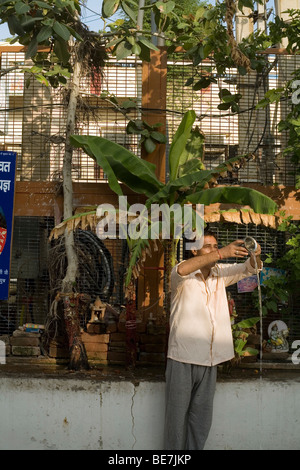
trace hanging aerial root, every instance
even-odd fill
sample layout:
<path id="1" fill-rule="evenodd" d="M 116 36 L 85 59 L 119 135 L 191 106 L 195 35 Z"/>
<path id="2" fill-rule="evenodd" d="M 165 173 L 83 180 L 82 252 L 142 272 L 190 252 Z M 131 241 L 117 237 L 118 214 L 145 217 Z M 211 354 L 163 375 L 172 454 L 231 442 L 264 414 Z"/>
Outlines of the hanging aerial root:
<path id="1" fill-rule="evenodd" d="M 236 12 L 236 4 L 234 0 L 226 0 L 226 11 L 225 18 L 227 26 L 228 43 L 231 48 L 231 56 L 234 63 L 239 67 L 244 67 L 248 73 L 251 71 L 251 64 L 249 59 L 240 49 L 236 41 L 233 30 L 233 19 Z"/>

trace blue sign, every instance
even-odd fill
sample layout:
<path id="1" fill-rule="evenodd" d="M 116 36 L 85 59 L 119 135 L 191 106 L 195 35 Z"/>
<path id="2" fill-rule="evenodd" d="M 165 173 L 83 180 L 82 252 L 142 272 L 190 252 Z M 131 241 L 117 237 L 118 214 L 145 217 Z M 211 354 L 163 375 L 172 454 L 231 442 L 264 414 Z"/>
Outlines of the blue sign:
<path id="1" fill-rule="evenodd" d="M 14 152 L 0 151 L 0 300 L 4 300 L 8 299 L 9 291 L 10 267 L 11 249 L 13 225 L 14 195 L 15 191 L 16 156 L 18 155 Z"/>

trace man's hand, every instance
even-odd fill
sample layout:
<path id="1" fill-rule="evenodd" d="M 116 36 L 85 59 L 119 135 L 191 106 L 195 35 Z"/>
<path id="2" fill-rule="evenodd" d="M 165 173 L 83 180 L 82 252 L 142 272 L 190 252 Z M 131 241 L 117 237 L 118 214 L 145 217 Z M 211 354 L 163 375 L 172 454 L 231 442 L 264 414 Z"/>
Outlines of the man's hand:
<path id="1" fill-rule="evenodd" d="M 239 258 L 244 258 L 250 255 L 250 262 L 252 267 L 254 268 L 256 267 L 255 260 L 255 256 L 258 269 L 262 268 L 262 263 L 260 257 L 261 251 L 261 247 L 258 243 L 255 253 L 253 252 L 249 253 L 247 249 L 243 246 L 244 242 L 243 240 L 237 240 L 224 247 L 218 250 L 222 258 L 228 258 L 232 257 Z"/>
<path id="2" fill-rule="evenodd" d="M 249 255 L 249 253 L 247 249 L 243 246 L 245 241 L 241 240 L 237 240 L 224 247 L 220 248 L 219 251 L 222 258 L 229 258 L 233 257 L 238 258 L 243 258 Z"/>

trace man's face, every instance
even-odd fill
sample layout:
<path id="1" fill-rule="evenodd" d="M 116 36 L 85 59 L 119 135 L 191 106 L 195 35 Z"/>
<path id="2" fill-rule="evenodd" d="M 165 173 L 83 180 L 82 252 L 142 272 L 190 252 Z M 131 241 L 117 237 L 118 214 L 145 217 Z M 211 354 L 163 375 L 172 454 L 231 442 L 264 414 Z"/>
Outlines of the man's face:
<path id="1" fill-rule="evenodd" d="M 204 242 L 202 248 L 198 250 L 194 250 L 193 252 L 194 256 L 199 256 L 211 253 L 212 252 L 217 251 L 218 247 L 217 241 L 214 236 L 209 235 L 208 236 L 204 236 Z M 216 263 L 212 263 L 212 267 L 214 264 Z"/>

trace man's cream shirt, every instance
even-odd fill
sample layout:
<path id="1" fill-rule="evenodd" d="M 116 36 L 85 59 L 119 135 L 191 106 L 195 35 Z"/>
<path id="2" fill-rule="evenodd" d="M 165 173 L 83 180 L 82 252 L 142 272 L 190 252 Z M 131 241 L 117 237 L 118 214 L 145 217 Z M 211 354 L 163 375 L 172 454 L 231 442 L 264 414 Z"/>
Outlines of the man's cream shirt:
<path id="1" fill-rule="evenodd" d="M 232 359 L 234 355 L 232 332 L 226 292 L 226 287 L 235 283 L 244 278 L 256 274 L 248 259 L 245 263 L 225 264 L 216 264 L 205 281 L 200 270 L 185 276 L 180 276 L 177 271 L 179 264 L 174 267 L 171 274 L 171 297 L 170 330 L 168 349 L 168 358 L 181 362 L 207 366 L 213 366 Z"/>

